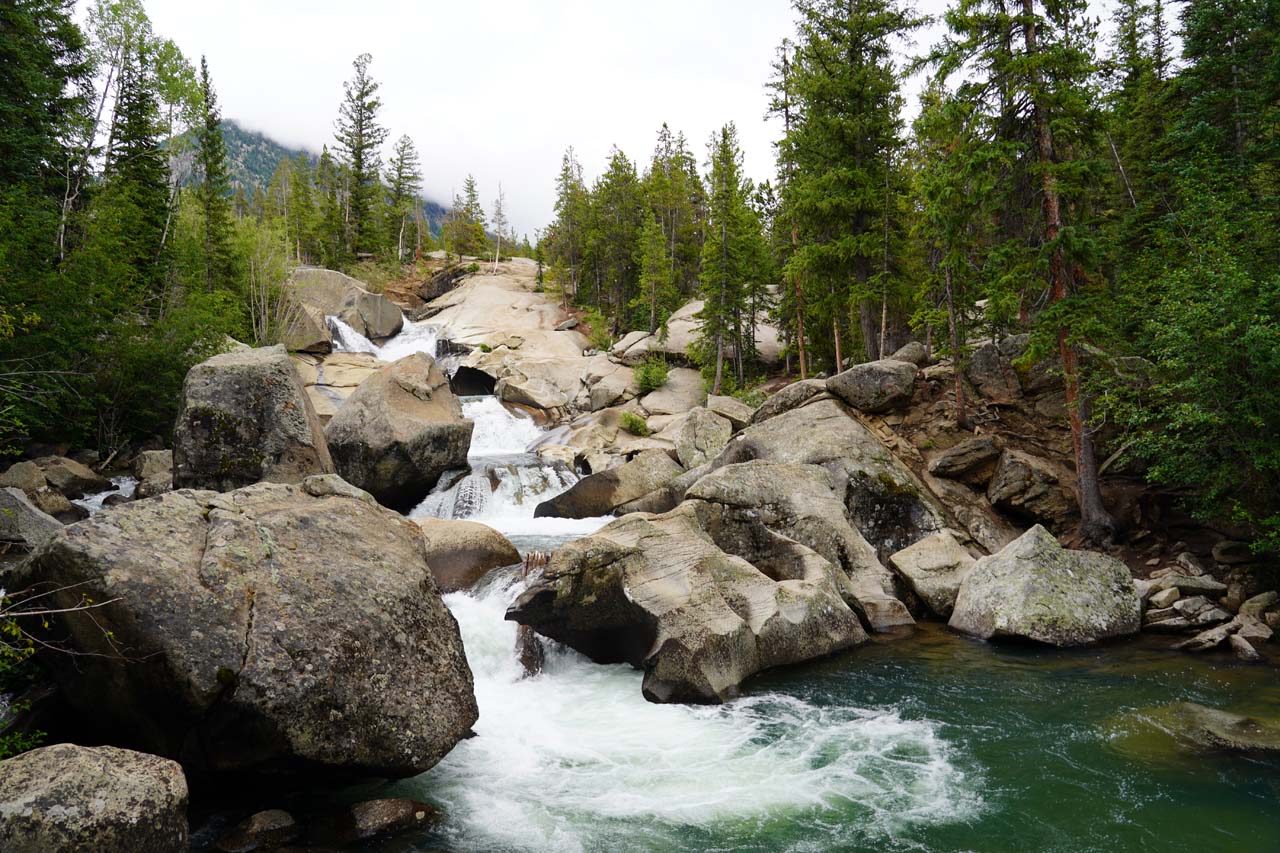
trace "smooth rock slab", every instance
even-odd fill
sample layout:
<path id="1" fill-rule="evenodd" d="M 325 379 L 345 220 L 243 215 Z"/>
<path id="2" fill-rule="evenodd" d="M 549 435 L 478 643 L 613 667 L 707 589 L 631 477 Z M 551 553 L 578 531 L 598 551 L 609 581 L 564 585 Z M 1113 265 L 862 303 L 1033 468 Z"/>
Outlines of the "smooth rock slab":
<path id="1" fill-rule="evenodd" d="M 0 488 L 0 542 L 16 543 L 31 550 L 50 538 L 62 529 L 62 523 L 33 505 L 22 490 L 12 487 Z"/>
<path id="2" fill-rule="evenodd" d="M 1027 639 L 1057 646 L 1078 646 L 1135 633 L 1140 629 L 1140 601 L 1128 568 L 1115 558 L 1092 552 L 1066 550 L 1039 524 L 998 553 L 979 560 L 962 583 L 949 624 L 953 629 L 984 639 L 1009 637 Z"/>
<path id="3" fill-rule="evenodd" d="M 662 487 L 682 473 L 683 469 L 665 451 L 648 449 L 621 466 L 592 474 L 580 480 L 565 492 L 538 505 L 535 510 L 535 517 L 588 518 L 605 515 Z"/>
<path id="4" fill-rule="evenodd" d="M 59 744 L 28 752 L 0 763 L 0 850 L 10 853 L 171 853 L 188 849 L 188 787 L 181 767 L 175 762 L 151 755 L 113 747 L 86 748 L 69 744 Z"/>

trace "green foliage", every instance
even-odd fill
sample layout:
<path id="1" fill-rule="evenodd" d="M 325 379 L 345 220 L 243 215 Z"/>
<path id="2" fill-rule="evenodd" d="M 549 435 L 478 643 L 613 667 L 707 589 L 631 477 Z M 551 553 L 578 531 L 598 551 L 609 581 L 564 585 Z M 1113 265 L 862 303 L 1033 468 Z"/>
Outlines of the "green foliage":
<path id="1" fill-rule="evenodd" d="M 623 411 L 620 416 L 620 425 L 624 430 L 633 435 L 640 437 L 650 436 L 651 432 L 645 419 L 636 413 L 629 411 Z"/>
<path id="2" fill-rule="evenodd" d="M 669 368 L 664 358 L 660 356 L 651 356 L 635 368 L 635 377 L 641 395 L 647 394 L 661 387 L 666 383 L 669 373 Z"/>
<path id="3" fill-rule="evenodd" d="M 380 149 L 387 136 L 387 130 L 378 123 L 377 116 L 383 103 L 377 94 L 380 85 L 368 74 L 373 57 L 365 52 L 353 61 L 354 76 L 344 84 L 344 96 L 340 106 L 336 132 L 336 148 L 347 178 L 348 208 L 347 250 L 352 255 L 365 252 L 376 253 L 382 248 L 382 236 L 378 232 L 379 209 L 377 205 L 383 191 L 380 181 Z"/>
<path id="4" fill-rule="evenodd" d="M 605 352 L 612 348 L 613 340 L 609 330 L 610 323 L 599 309 L 594 307 L 588 307 L 581 318 L 579 331 L 587 336 L 590 348 L 598 351 Z"/>
<path id="5" fill-rule="evenodd" d="M 13 605 L 12 600 L 2 594 L 4 590 L 0 588 L 0 693 L 16 692 L 30 683 L 32 678 L 30 659 L 34 653 L 34 643 L 20 628 L 16 620 L 8 615 Z M 9 707 L 6 715 L 0 715 L 0 761 L 39 746 L 44 736 L 43 732 L 1 731 L 15 718 L 27 709 L 19 703 Z"/>

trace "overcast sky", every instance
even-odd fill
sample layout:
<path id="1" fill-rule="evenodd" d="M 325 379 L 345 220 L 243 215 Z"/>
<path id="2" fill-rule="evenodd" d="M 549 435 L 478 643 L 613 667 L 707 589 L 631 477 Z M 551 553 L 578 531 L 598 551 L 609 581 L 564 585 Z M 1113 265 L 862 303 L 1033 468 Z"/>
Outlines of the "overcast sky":
<path id="1" fill-rule="evenodd" d="M 725 121 L 737 123 L 748 174 L 759 181 L 773 177 L 776 124 L 765 120 L 768 98 L 765 88 L 777 45 L 794 31 L 790 0 L 648 0 L 642 3 L 575 0 L 492 0 L 486 3 L 391 0 L 144 0 L 157 34 L 172 38 L 195 65 L 206 54 L 224 115 L 287 144 L 316 150 L 331 140 L 342 88 L 357 54 L 370 52 L 384 105 L 379 117 L 394 139 L 407 132 L 422 152 L 426 196 L 446 204 L 468 173 L 475 174 L 487 209 L 501 181 L 514 228 L 527 234 L 551 221 L 555 178 L 565 147 L 574 145 L 589 181 L 604 168 L 611 146 L 616 144 L 643 169 L 663 121 L 686 134 L 701 163 L 708 136 Z M 946 0 L 920 0 L 916 8 L 926 14 L 940 14 Z M 933 30 L 915 36 L 921 48 L 933 41 Z"/>

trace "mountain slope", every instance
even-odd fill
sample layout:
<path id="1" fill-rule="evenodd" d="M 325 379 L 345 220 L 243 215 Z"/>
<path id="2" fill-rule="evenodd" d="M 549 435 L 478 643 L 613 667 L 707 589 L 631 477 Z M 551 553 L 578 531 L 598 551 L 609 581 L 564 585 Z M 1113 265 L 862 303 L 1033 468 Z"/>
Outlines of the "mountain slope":
<path id="1" fill-rule="evenodd" d="M 256 186 L 266 188 L 281 159 L 305 154 L 312 167 L 316 165 L 319 155 L 305 149 L 288 147 L 260 132 L 245 128 L 233 119 L 223 119 L 222 126 L 227 153 L 228 166 L 233 186 L 243 187 L 250 195 Z M 439 235 L 447 209 L 440 204 L 424 197 L 420 198 L 429 227 L 433 234 Z"/>

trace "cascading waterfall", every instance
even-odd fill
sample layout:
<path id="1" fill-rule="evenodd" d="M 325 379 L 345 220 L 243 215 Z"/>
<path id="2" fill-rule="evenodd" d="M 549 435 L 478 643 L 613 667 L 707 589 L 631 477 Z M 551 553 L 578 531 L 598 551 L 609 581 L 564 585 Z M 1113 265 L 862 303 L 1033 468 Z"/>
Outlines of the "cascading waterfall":
<path id="1" fill-rule="evenodd" d="M 912 826 L 965 820 L 982 806 L 964 772 L 954 765 L 935 722 L 904 719 L 897 711 L 815 703 L 787 695 L 763 694 L 716 707 L 653 705 L 642 698 L 639 673 L 627 666 L 599 666 L 572 651 L 549 642 L 544 672 L 527 679 L 515 656 L 516 626 L 503 616 L 523 584 L 511 571 L 494 574 L 477 589 L 444 597 L 460 626 L 480 708 L 477 737 L 462 742 L 431 772 L 396 785 L 403 793 L 442 804 L 448 820 L 428 844 L 460 850 L 533 850 L 666 849 L 732 839 L 758 844 L 773 825 L 801 830 L 815 842 L 790 849 L 816 849 L 853 840 L 886 842 Z M 408 516 L 465 519 L 484 523 L 507 535 L 522 552 L 551 549 L 597 530 L 612 519 L 533 519 L 536 504 L 568 489 L 579 477 L 563 465 L 547 463 L 530 451 L 549 436 L 530 418 L 489 396 L 462 398 L 463 414 L 475 423 L 467 472 L 451 472 Z M 379 350 L 383 359 L 399 337 Z M 830 825 L 849 816 L 849 827 Z"/>

